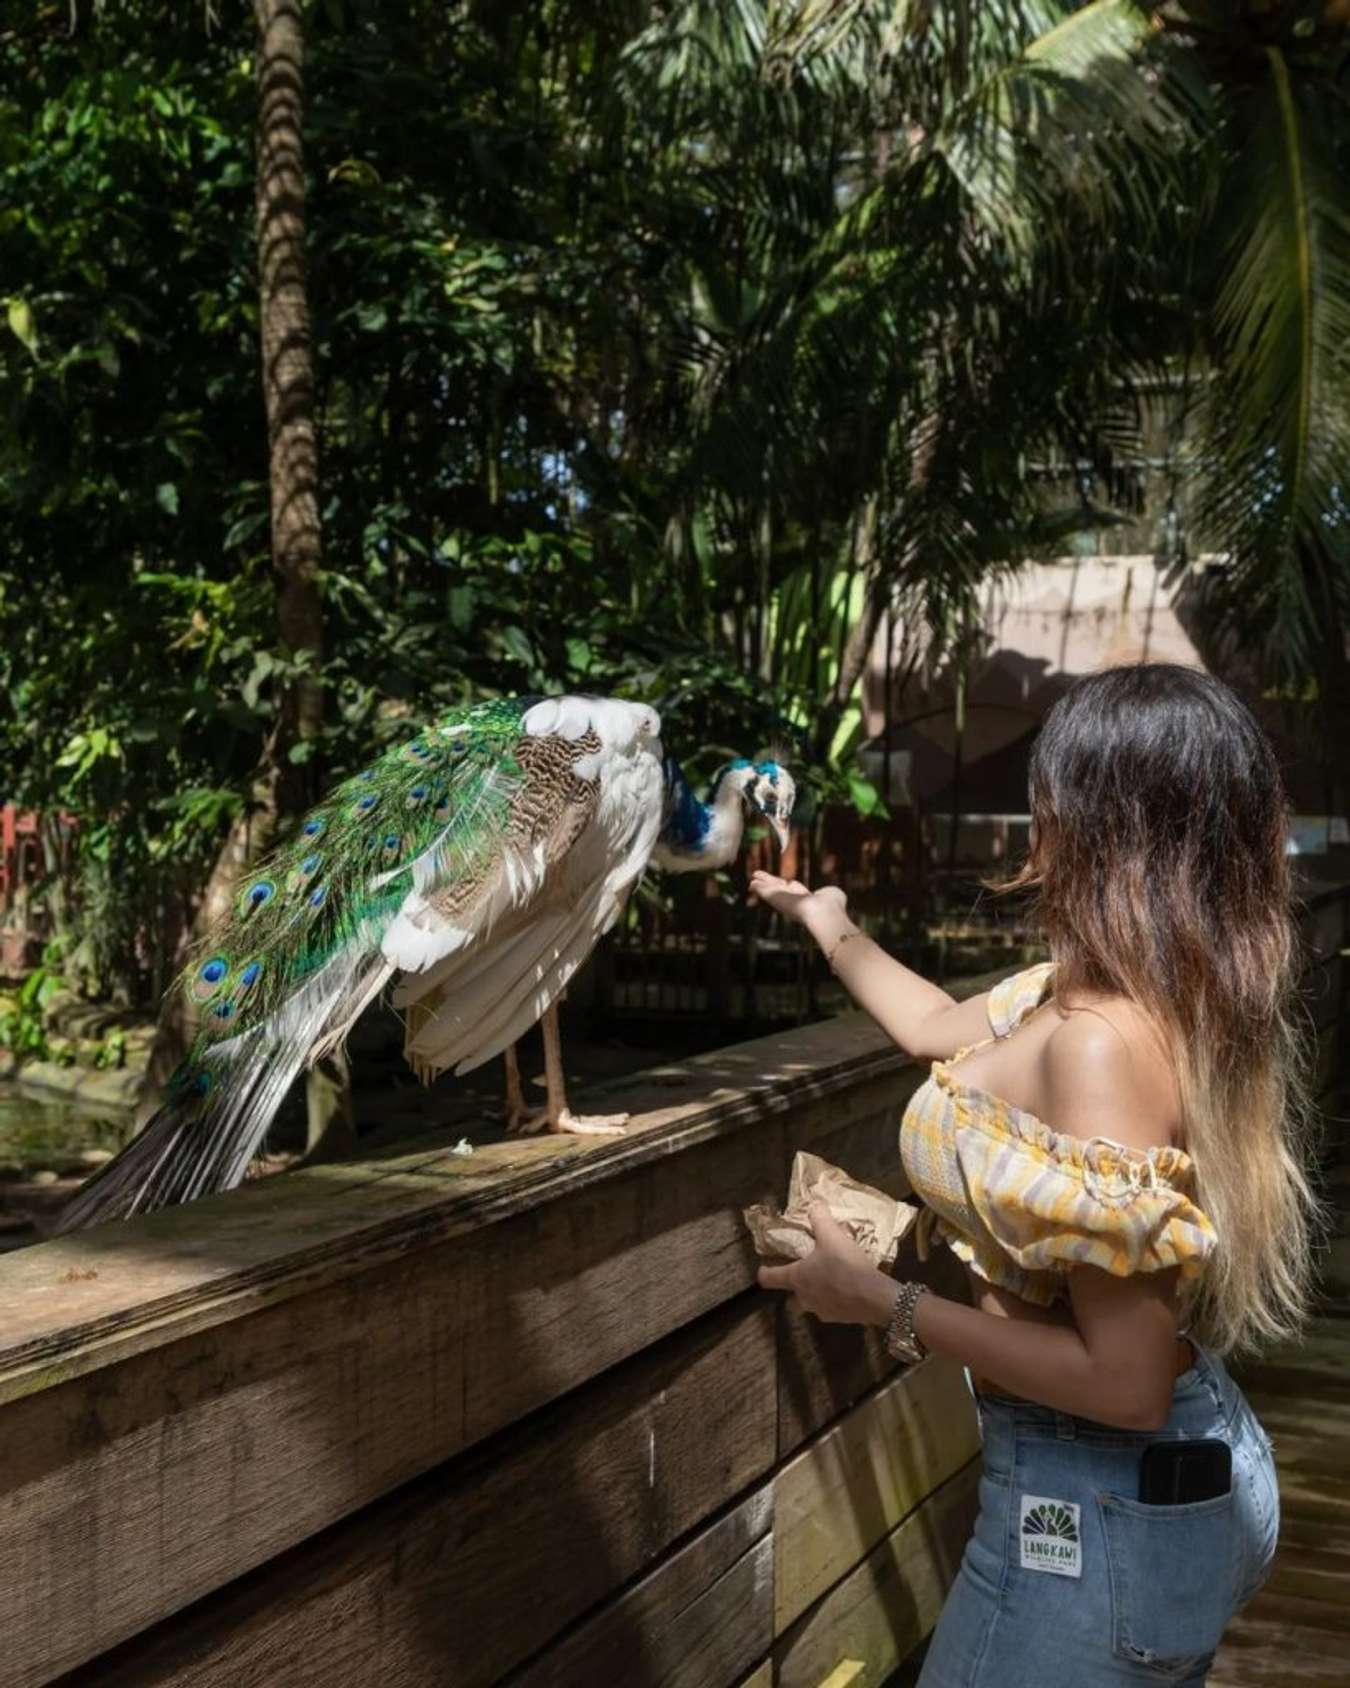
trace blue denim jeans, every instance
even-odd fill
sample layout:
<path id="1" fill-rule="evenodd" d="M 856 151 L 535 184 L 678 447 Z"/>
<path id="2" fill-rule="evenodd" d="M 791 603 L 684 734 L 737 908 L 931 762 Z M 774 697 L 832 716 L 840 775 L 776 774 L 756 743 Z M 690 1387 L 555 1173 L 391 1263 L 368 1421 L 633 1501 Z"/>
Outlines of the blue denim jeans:
<path id="1" fill-rule="evenodd" d="M 1278 1532 L 1279 1498 L 1271 1444 L 1249 1405 L 1217 1357 L 1196 1346 L 1194 1366 L 1177 1377 L 1169 1419 L 1160 1431 L 1130 1432 L 997 1395 L 976 1394 L 984 1452 L 978 1518 L 923 1666 L 918 1688 L 1102 1688 L 1153 1683 L 1202 1685 L 1226 1624 L 1268 1577 Z M 1220 1437 L 1232 1447 L 1233 1482 L 1229 1494 L 1189 1505 L 1143 1505 L 1137 1498 L 1141 1453 L 1150 1441 Z"/>

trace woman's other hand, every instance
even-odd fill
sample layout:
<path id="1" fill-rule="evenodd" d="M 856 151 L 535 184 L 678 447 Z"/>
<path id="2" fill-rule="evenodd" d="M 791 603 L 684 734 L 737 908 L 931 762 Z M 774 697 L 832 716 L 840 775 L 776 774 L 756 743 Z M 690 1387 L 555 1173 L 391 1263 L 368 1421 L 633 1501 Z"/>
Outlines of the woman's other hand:
<path id="1" fill-rule="evenodd" d="M 813 892 L 799 880 L 786 880 L 765 870 L 757 870 L 751 877 L 749 891 L 751 899 L 763 902 L 780 914 L 801 924 L 812 931 L 827 923 L 837 924 L 846 915 L 846 895 L 841 889 L 832 886 Z"/>
<path id="2" fill-rule="evenodd" d="M 887 1324 L 898 1292 L 895 1282 L 876 1268 L 833 1216 L 825 1202 L 814 1202 L 807 1211 L 816 1245 L 807 1258 L 784 1266 L 761 1266 L 757 1280 L 762 1288 L 788 1292 L 791 1307 L 809 1313 L 826 1323 Z"/>

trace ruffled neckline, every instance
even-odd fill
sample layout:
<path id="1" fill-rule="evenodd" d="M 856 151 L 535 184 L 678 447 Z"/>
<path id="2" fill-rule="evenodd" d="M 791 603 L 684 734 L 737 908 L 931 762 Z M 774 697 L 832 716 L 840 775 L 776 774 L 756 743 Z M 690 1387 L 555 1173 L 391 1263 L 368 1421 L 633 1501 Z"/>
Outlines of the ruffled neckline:
<path id="1" fill-rule="evenodd" d="M 946 1061 L 933 1061 L 931 1076 L 957 1103 L 963 1105 L 974 1123 L 993 1137 L 1013 1138 L 1028 1144 L 1057 1161 L 1104 1174 L 1150 1164 L 1156 1175 L 1175 1183 L 1192 1175 L 1194 1162 L 1186 1152 L 1175 1145 L 1155 1145 L 1146 1150 L 1103 1136 L 1084 1138 L 1056 1130 L 1030 1111 L 1020 1108 L 993 1093 L 957 1078 Z"/>

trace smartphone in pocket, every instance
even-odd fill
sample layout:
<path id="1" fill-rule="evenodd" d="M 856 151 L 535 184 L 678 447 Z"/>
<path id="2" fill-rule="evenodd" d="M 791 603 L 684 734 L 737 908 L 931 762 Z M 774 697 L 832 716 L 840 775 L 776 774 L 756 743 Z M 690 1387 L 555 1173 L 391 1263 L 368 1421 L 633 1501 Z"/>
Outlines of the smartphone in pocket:
<path id="1" fill-rule="evenodd" d="M 1205 1438 L 1151 1443 L 1144 1450 L 1140 1463 L 1139 1501 L 1150 1505 L 1183 1505 L 1222 1496 L 1230 1491 L 1232 1478 L 1232 1456 L 1230 1444 L 1220 1439 Z"/>

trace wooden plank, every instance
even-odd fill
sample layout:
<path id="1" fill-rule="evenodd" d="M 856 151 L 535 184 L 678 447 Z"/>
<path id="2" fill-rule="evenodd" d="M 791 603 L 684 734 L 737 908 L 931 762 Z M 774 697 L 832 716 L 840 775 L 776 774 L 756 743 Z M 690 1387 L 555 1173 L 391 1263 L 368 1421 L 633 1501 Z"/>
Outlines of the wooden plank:
<path id="1" fill-rule="evenodd" d="M 233 1195 L 62 1239 L 0 1259 L 0 1445 L 15 1451 L 0 1468 L 0 1528 L 25 1577 L 0 1585 L 0 1624 L 12 1683 L 39 1683 L 100 1654 L 417 1477 L 746 1289 L 756 1266 L 738 1212 L 746 1202 L 782 1195 L 793 1151 L 870 1120 L 870 1141 L 894 1141 L 896 1111 L 920 1074 L 870 1023 L 857 1016 L 723 1051 L 619 1086 L 638 1116 L 623 1140 L 490 1143 L 467 1160 L 428 1142 L 265 1182 Z"/>
<path id="2" fill-rule="evenodd" d="M 207 1592 L 744 1288 L 751 1272 L 735 1212 L 695 1202 L 683 1176 L 654 1181 L 642 1174 L 607 1189 L 603 1204 L 584 1190 L 573 1208 L 535 1211 L 300 1299 L 13 1405 L 3 1417 L 6 1445 L 19 1451 L 4 1467 L 0 1522 L 30 1570 L 27 1588 L 0 1590 L 0 1613 L 27 1680 L 41 1681 Z M 769 1135 L 727 1138 L 690 1157 L 710 1175 L 704 1189 L 758 1196 L 783 1163 Z M 108 1579 L 109 1564 L 130 1567 L 131 1574 Z"/>
<path id="3" fill-rule="evenodd" d="M 1327 956 L 1345 947 L 1350 941 L 1350 934 L 1347 930 L 1347 901 L 1343 892 L 1338 891 L 1326 896 L 1313 899 L 1311 905 L 1304 913 L 1299 923 L 1303 941 L 1309 952 L 1316 957 Z"/>
<path id="4" fill-rule="evenodd" d="M 674 1159 L 638 1166 L 630 1175 L 345 1277 L 238 1319 L 10 1404 L 0 1415 L 0 1441 L 17 1451 L 0 1472 L 0 1531 L 28 1572 L 24 1586 L 0 1585 L 0 1620 L 18 1682 L 39 1682 L 105 1650 L 643 1348 L 752 1285 L 756 1263 L 739 1212 L 746 1203 L 782 1192 L 794 1147 L 817 1138 L 871 1088 L 862 1084 L 852 1097 L 800 1103 L 791 1116 L 703 1142 Z"/>
<path id="5" fill-rule="evenodd" d="M 884 1539 L 852 1572 L 838 1583 L 774 1645 L 777 1688 L 817 1688 L 843 1660 L 860 1660 L 865 1668 L 856 1688 L 878 1688 L 933 1628 L 957 1567 L 976 1512 L 979 1463 L 970 1462 Z"/>
<path id="6" fill-rule="evenodd" d="M 624 1688 L 726 1688 L 739 1681 L 770 1646 L 772 1619 L 772 1491 L 766 1484 L 680 1550 L 508 1680 L 510 1688 L 594 1688 L 598 1684 L 622 1684 Z"/>
<path id="7" fill-rule="evenodd" d="M 773 1688 L 773 1667 L 771 1659 L 766 1658 L 761 1664 L 738 1684 L 738 1688 Z"/>
<path id="8" fill-rule="evenodd" d="M 886 1353 L 882 1333 L 858 1327 L 828 1325 L 786 1313 L 785 1303 L 780 1309 L 779 1334 L 780 1351 L 779 1454 L 784 1458 L 817 1430 L 844 1411 L 884 1377 L 897 1370 L 897 1363 Z M 832 1132 L 813 1145 L 813 1151 L 867 1184 L 890 1191 L 898 1200 L 909 1194 L 898 1151 L 899 1110 L 888 1110 Z"/>
<path id="9" fill-rule="evenodd" d="M 632 1114 L 626 1135 L 616 1138 L 541 1137 L 499 1141 L 499 1127 L 476 1133 L 474 1154 L 459 1156 L 448 1138 L 428 1134 L 357 1159 L 308 1167 L 199 1202 L 0 1255 L 0 1404 L 128 1357 L 528 1210 L 566 1198 L 710 1141 L 836 1098 L 834 1111 L 815 1109 L 817 1134 L 868 1114 L 894 1114 L 924 1075 L 866 1016 L 855 1012 L 593 1087 L 587 1098 L 626 1106 Z M 997 974 L 955 984 L 956 996 L 979 993 Z"/>
<path id="10" fill-rule="evenodd" d="M 854 1404 L 886 1377 L 894 1375 L 899 1367 L 885 1349 L 883 1332 L 860 1327 L 826 1324 L 789 1312 L 784 1301 L 779 1318 L 779 1454 L 782 1459 Z M 964 1267 L 947 1248 L 938 1246 L 926 1263 L 916 1260 L 913 1232 L 904 1241 L 893 1273 L 897 1279 L 915 1278 L 931 1285 L 939 1294 L 968 1304 L 971 1293 Z M 834 1158 L 823 1145 L 818 1151 Z M 846 1160 L 835 1161 L 854 1170 Z"/>
<path id="11" fill-rule="evenodd" d="M 980 1447 L 974 1405 L 958 1365 L 934 1355 L 887 1382 L 777 1473 L 775 1480 L 775 1635 L 781 1635 L 809 1606 L 854 1567 L 932 1492 L 970 1461 Z"/>
<path id="12" fill-rule="evenodd" d="M 458 1459 L 359 1513 L 98 1661 L 94 1669 L 103 1688 L 273 1688 L 364 1688 L 375 1682 L 485 1688 L 626 1582 L 774 1463 L 775 1437 L 771 1308 L 744 1297 Z M 89 1679 L 84 1666 L 68 1682 Z"/>
<path id="13" fill-rule="evenodd" d="M 865 1679 L 867 1667 L 863 1660 L 845 1659 L 839 1664 L 819 1686 L 819 1688 L 860 1688 Z"/>
<path id="14" fill-rule="evenodd" d="M 1305 1342 L 1287 1346 L 1243 1368 L 1243 1382 L 1252 1403 L 1274 1441 L 1281 1496 L 1280 1539 L 1272 1575 L 1265 1587 L 1228 1627 L 1209 1679 L 1218 1688 L 1326 1688 L 1350 1681 L 1350 1613 L 1345 1594 L 1350 1566 L 1350 1324 L 1344 1285 L 1338 1271 L 1324 1270 L 1322 1286 L 1329 1315 L 1313 1322 Z M 1350 1181 L 1341 1167 L 1328 1180 L 1328 1193 L 1340 1210 L 1341 1225 L 1350 1209 Z"/>
<path id="15" fill-rule="evenodd" d="M 731 1048 L 595 1090 L 635 1110 L 626 1135 L 618 1138 L 545 1137 L 481 1143 L 470 1157 L 455 1155 L 447 1141 L 429 1137 L 364 1159 L 307 1168 L 198 1203 L 63 1237 L 0 1258 L 0 1403 L 257 1309 L 541 1206 L 575 1199 L 582 1190 L 626 1178 L 643 1166 L 665 1166 L 672 1155 L 801 1111 L 814 1115 L 813 1134 L 894 1106 L 920 1079 L 919 1070 L 864 1017 L 853 1015 Z"/>

